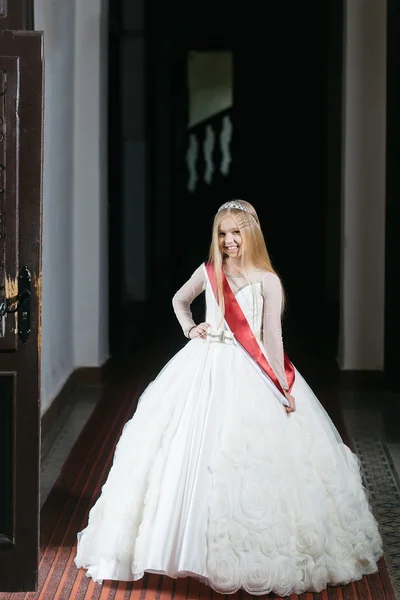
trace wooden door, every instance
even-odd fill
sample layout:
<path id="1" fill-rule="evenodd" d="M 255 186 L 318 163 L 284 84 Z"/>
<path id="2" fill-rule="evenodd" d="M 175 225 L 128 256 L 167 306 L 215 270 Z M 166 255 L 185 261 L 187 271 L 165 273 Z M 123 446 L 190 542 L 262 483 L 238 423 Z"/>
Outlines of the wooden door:
<path id="1" fill-rule="evenodd" d="M 0 483 L 0 591 L 32 591 L 37 589 L 39 550 L 39 492 L 40 424 L 41 268 L 42 243 L 41 239 L 43 86 L 43 42 L 41 33 L 21 30 L 32 22 L 28 2 L 8 2 L 11 13 L 7 14 L 7 2 L 0 0 Z"/>

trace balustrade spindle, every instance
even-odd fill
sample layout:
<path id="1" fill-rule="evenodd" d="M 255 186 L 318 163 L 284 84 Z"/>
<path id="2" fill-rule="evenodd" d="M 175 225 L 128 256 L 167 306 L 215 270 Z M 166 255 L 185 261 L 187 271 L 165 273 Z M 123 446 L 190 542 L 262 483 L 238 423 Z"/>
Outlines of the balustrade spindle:
<path id="1" fill-rule="evenodd" d="M 185 157 L 185 168 L 188 174 L 186 184 L 186 188 L 189 193 L 201 192 L 210 187 L 220 185 L 230 174 L 231 156 L 230 152 L 232 133 L 231 109 L 227 109 L 188 129 L 187 146 Z"/>

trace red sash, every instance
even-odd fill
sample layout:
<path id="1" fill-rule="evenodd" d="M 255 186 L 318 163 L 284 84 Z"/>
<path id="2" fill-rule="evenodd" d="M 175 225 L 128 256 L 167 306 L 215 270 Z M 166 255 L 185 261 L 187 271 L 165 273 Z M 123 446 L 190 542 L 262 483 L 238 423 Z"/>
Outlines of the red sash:
<path id="1" fill-rule="evenodd" d="M 283 395 L 283 390 L 274 372 L 262 351 L 240 306 L 236 299 L 234 294 L 229 285 L 224 273 L 222 273 L 223 290 L 225 305 L 225 319 L 236 339 L 259 366 L 268 376 Z M 290 392 L 293 386 L 295 378 L 295 372 L 294 367 L 287 355 L 284 352 L 284 366 Z M 215 276 L 214 265 L 210 263 L 206 263 L 205 265 L 216 300 L 216 302 L 218 297 L 216 280 Z"/>

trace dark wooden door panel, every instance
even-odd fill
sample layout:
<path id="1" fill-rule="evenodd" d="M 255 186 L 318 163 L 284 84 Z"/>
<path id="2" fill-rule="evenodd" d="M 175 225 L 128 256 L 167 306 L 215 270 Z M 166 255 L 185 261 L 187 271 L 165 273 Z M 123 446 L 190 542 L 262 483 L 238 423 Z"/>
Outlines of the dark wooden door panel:
<path id="1" fill-rule="evenodd" d="M 0 293 L 4 294 L 7 299 L 18 298 L 18 222 L 17 203 L 18 199 L 17 190 L 17 152 L 19 137 L 18 119 L 20 90 L 19 79 L 19 61 L 17 57 L 0 57 L 0 215 Z M 17 312 L 1 317 L 2 321 L 0 331 L 0 351 L 17 350 Z"/>
<path id="2" fill-rule="evenodd" d="M 39 471 L 40 449 L 40 363 L 41 334 L 40 321 L 41 292 L 42 214 L 43 76 L 43 42 L 41 33 L 30 31 L 8 31 L 0 29 L 0 479 L 1 483 L 0 504 L 0 591 L 33 591 L 37 589 L 39 550 Z M 16 2 L 14 8 L 25 4 Z"/>
<path id="3" fill-rule="evenodd" d="M 0 28 L 10 30 L 18 30 L 33 29 L 33 0 L 0 0 Z"/>

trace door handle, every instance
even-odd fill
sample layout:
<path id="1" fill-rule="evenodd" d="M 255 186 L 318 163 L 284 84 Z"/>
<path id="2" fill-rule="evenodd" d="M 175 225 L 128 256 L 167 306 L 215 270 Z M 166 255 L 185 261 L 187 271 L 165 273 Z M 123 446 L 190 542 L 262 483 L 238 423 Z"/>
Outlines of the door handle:
<path id="1" fill-rule="evenodd" d="M 30 327 L 31 315 L 31 275 L 27 267 L 25 265 L 20 271 L 18 278 L 18 295 L 7 299 L 4 294 L 0 299 L 0 320 L 7 315 L 5 314 L 12 314 L 18 312 L 18 333 L 21 340 L 24 344 L 26 342 L 31 331 Z"/>

